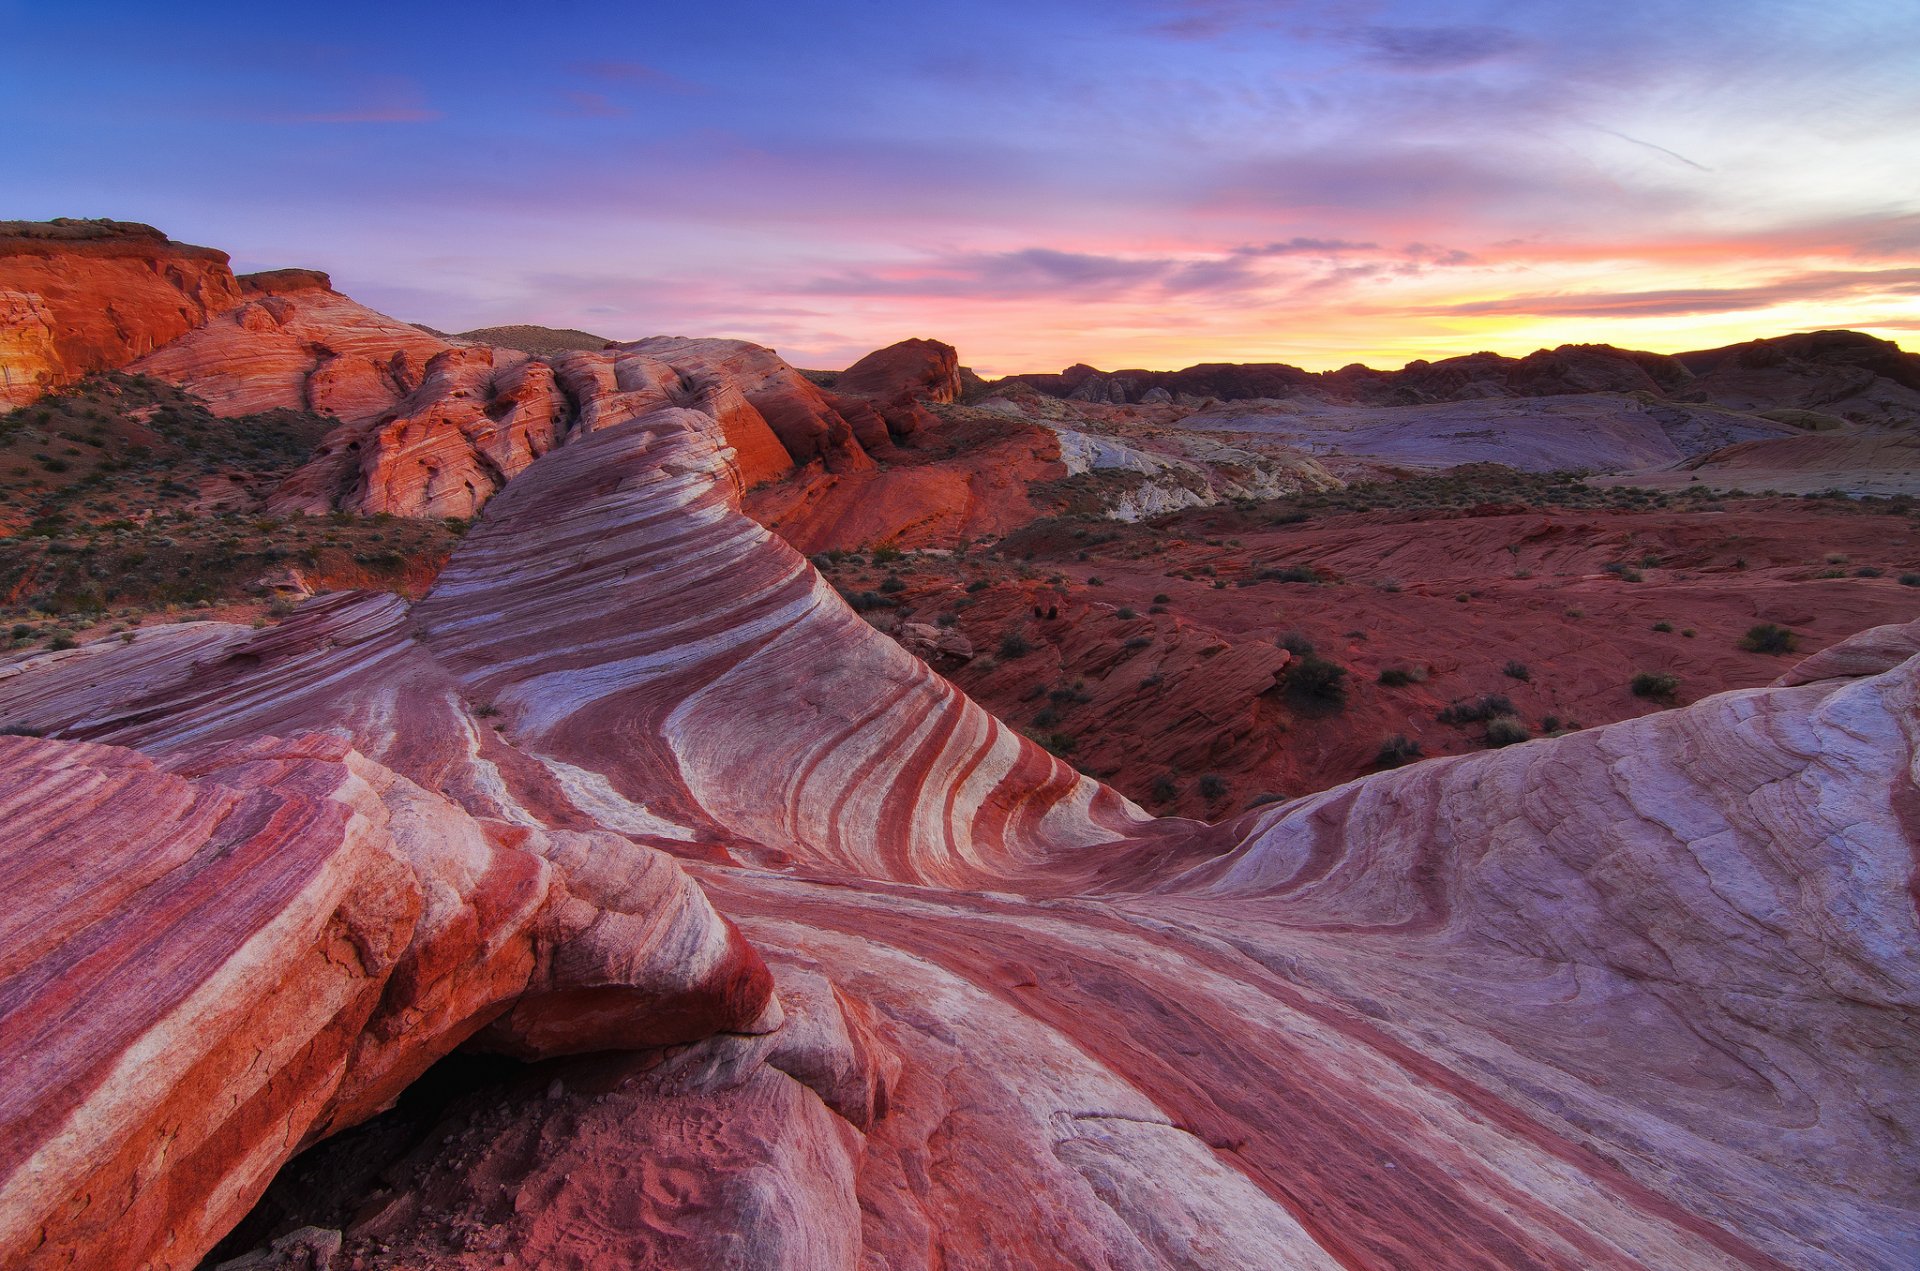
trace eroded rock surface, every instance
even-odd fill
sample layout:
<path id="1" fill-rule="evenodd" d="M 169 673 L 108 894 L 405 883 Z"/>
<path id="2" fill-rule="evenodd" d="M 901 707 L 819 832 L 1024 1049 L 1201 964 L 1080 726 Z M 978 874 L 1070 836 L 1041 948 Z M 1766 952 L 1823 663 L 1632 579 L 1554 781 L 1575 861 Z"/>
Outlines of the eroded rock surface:
<path id="1" fill-rule="evenodd" d="M 765 967 L 669 858 L 624 842 L 615 873 L 592 833 L 547 832 L 481 820 L 325 735 L 178 751 L 160 762 L 119 747 L 0 737 L 0 821 L 12 900 L 0 932 L 0 1044 L 9 1076 L 0 1095 L 0 1261 L 9 1266 L 190 1266 L 247 1208 L 297 1148 L 377 1112 L 435 1059 L 466 1040 L 529 1057 L 684 1041 L 751 1024 L 766 1007 Z"/>
<path id="2" fill-rule="evenodd" d="M 48 223 L 0 222 L 0 410 L 17 406 L 93 371 L 119 368 L 202 325 L 241 302 L 241 290 L 222 251 L 173 242 L 151 226 L 113 221 L 57 221 Z"/>
<path id="3" fill-rule="evenodd" d="M 278 628 L 155 633 L 40 657 L 0 684 L 4 721 L 141 752 L 28 741 L 206 784 L 240 754 L 268 794 L 292 778 L 262 737 L 331 730 L 329 773 L 378 763 L 410 815 L 469 819 L 464 839 L 545 870 L 578 916 L 549 956 L 472 956 L 486 922 L 406 983 L 428 1027 L 348 1036 L 347 1097 L 312 1133 L 373 1110 L 396 1078 L 465 1034 L 523 1055 L 698 1037 L 691 1046 L 568 1061 L 529 1077 L 544 1092 L 471 1103 L 331 1226 L 359 1266 L 627 1265 L 1164 1267 L 1906 1267 L 1920 1254 L 1915 913 L 1912 896 L 1918 660 L 1911 634 L 1876 632 L 1805 667 L 1806 683 L 1742 692 L 1564 738 L 1416 765 L 1210 827 L 1148 817 L 990 717 L 848 609 L 793 550 L 741 514 L 732 449 L 713 414 L 677 406 L 614 420 L 610 415 L 532 465 L 493 500 L 425 601 L 321 596 Z M 683 941 L 643 939 L 706 901 L 739 924 L 744 944 L 701 916 L 711 978 L 673 979 Z M 399 886 L 441 867 L 439 830 L 390 853 Z M 238 1197 L 266 1172 L 234 1155 L 204 1158 Z M 779 996 L 755 1007 L 749 947 L 772 966 Z M 79 1189 L 79 1165 L 39 1176 L 49 1197 Z M 128 1202 L 169 1207 L 165 1186 L 141 1178 Z M 8 788 L 33 790 L 31 764 L 5 764 Z M 608 984 L 653 986 L 653 996 L 605 996 Z"/>

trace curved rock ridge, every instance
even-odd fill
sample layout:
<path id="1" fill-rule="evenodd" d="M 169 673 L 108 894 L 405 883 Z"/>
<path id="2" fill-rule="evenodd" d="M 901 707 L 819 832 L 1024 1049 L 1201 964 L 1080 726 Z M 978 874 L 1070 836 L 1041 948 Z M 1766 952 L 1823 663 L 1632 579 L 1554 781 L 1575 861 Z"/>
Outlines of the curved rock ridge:
<path id="1" fill-rule="evenodd" d="M 153 227 L 121 222 L 56 221 L 48 223 L 0 222 L 0 410 L 17 406 L 94 371 L 116 369 L 198 327 L 242 302 L 242 293 L 223 252 L 170 241 Z"/>
<path id="2" fill-rule="evenodd" d="M 703 820 L 799 864 L 866 876 L 945 884 L 1020 876 L 1065 851 L 1116 839 L 1145 822 L 1139 810 L 1001 724 L 852 612 L 796 551 L 739 512 L 730 454 L 708 415 L 675 408 L 616 426 L 562 449 L 506 490 L 417 609 L 426 644 L 476 698 L 497 704 L 519 744 L 603 778 L 625 799 L 650 798 L 671 817 Z"/>
<path id="3" fill-rule="evenodd" d="M 317 598 L 279 628 L 157 632 L 34 658 L 0 683 L 0 723 L 134 747 L 173 768 L 265 736 L 326 728 L 503 851 L 531 851 L 558 876 L 624 886 L 668 848 L 720 914 L 767 960 L 783 1005 L 692 1045 L 541 1069 L 550 1094 L 469 1106 L 389 1175 L 379 1199 L 330 1219 L 360 1267 L 567 1265 L 830 1267 L 1907 1268 L 1920 1256 L 1920 1001 L 1914 879 L 1920 828 L 1920 634 L 1882 629 L 1807 661 L 1789 686 L 1736 692 L 1585 733 L 1412 765 L 1214 826 L 1154 820 L 1000 724 L 848 610 L 799 555 L 739 512 L 741 477 L 722 422 L 685 405 L 653 410 L 653 368 L 617 355 L 562 360 L 558 380 L 594 378 L 578 431 L 494 497 L 424 601 L 361 594 Z M 537 1054 L 654 1019 L 515 985 L 516 1005 L 484 1040 Z M 655 931 L 644 900 L 618 906 Z M 635 937 L 608 929 L 607 957 Z"/>
<path id="4" fill-rule="evenodd" d="M 9 1076 L 0 1094 L 0 1263 L 10 1266 L 190 1267 L 249 1207 L 276 1171 L 301 1146 L 379 1111 L 435 1059 L 465 1041 L 530 1057 L 679 1042 L 754 1026 L 769 1007 L 766 967 L 668 857 L 626 844 L 613 855 L 591 834 L 549 833 L 476 820 L 443 798 L 354 753 L 340 738 L 312 735 L 177 753 L 164 764 L 117 747 L 0 737 L 0 815 L 11 902 L 0 924 L 0 1046 Z"/>

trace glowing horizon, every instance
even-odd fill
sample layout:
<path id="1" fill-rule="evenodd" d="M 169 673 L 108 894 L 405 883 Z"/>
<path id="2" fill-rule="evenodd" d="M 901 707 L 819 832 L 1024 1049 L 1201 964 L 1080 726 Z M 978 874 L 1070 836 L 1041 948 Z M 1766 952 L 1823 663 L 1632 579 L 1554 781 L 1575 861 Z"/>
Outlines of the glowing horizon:
<path id="1" fill-rule="evenodd" d="M 1668 353 L 1838 326 L 1899 341 L 1920 319 L 1920 11 L 1901 0 L 1839 0 L 1816 9 L 1786 0 L 1617 0 L 1517 7 L 1488 0 L 1028 0 L 895 12 L 838 0 L 802 7 L 740 2 L 659 13 L 565 1 L 537 24 L 516 7 L 479 2 L 448 13 L 354 2 L 329 7 L 330 24 L 223 0 L 157 11 L 122 0 L 49 7 L 1 0 L 0 98 L 18 124 L 1 217 L 104 216 L 151 222 L 177 238 L 229 250 L 239 270 L 308 266 L 372 308 L 448 331 L 527 322 L 629 339 L 657 333 L 729 335 L 774 346 L 800 365 L 832 367 L 909 335 L 946 339 L 981 373 L 1271 360 L 1318 370 L 1592 342 Z"/>

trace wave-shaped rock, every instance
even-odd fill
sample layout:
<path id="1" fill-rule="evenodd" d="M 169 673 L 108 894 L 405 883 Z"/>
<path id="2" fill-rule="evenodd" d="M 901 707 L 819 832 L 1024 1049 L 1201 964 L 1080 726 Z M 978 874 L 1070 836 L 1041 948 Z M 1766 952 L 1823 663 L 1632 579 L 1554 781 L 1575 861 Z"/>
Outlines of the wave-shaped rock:
<path id="1" fill-rule="evenodd" d="M 592 427 L 538 460 L 494 498 L 426 599 L 321 597 L 276 629 L 154 633 L 40 657 L 0 683 L 0 719 L 137 750 L 172 769 L 264 736 L 328 729 L 442 817 L 468 817 L 491 851 L 525 854 L 628 919 L 587 922 L 594 963 L 658 929 L 662 902 L 638 885 L 666 848 L 771 966 L 784 1007 L 686 1049 L 568 1069 L 556 1096 L 503 1104 L 450 1136 L 342 1236 L 365 1266 L 469 1265 L 494 1242 L 528 1264 L 684 1265 L 728 1257 L 763 1266 L 1903 1267 L 1920 1254 L 1915 1107 L 1920 940 L 1912 898 L 1918 660 L 1911 633 L 1870 635 L 1803 668 L 1810 682 L 1722 695 L 1611 727 L 1386 773 L 1213 828 L 1145 816 L 990 717 L 847 609 L 798 554 L 740 513 L 738 464 L 714 415 L 679 406 L 613 419 L 621 393 L 650 394 L 615 360 L 567 365 L 616 381 Z M 575 1048 L 585 1020 L 644 1042 L 649 1012 L 569 1008 L 547 1023 L 526 981 L 489 990 L 522 1052 Z M 237 1196 L 266 1168 L 238 1152 L 202 1158 Z M 473 969 L 457 955 L 410 981 L 425 996 Z M 81 1190 L 78 1165 L 37 1176 L 49 1197 Z M 3 763 L 0 787 L 35 790 L 32 765 Z M 99 804 L 40 796 L 85 818 Z M 415 1068 L 438 1044 L 397 1051 Z M 720 993 L 745 1017 L 750 993 Z"/>
<path id="2" fill-rule="evenodd" d="M 116 747 L 0 737 L 0 816 L 12 899 L 0 930 L 0 1045 L 9 1077 L 0 1093 L 0 1261 L 9 1266 L 189 1266 L 247 1210 L 279 1166 L 303 1145 L 376 1113 L 433 1061 L 464 1041 L 531 1057 L 680 1042 L 755 1024 L 769 1001 L 765 967 L 669 858 L 627 844 L 613 857 L 588 833 L 547 832 L 481 820 L 328 737 L 309 735 L 171 754 L 164 764 Z"/>

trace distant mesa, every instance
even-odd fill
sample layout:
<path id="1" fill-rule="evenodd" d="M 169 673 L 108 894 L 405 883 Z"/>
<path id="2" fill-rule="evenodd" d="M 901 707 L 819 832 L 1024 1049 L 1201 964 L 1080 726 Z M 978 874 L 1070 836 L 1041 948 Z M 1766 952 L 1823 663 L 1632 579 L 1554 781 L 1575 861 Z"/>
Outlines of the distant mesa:
<path id="1" fill-rule="evenodd" d="M 599 352 L 617 343 L 612 339 L 576 329 L 554 328 L 536 325 L 505 325 L 469 330 L 452 335 L 452 339 L 486 344 L 515 350 L 535 356 L 552 356 L 571 351 Z"/>

